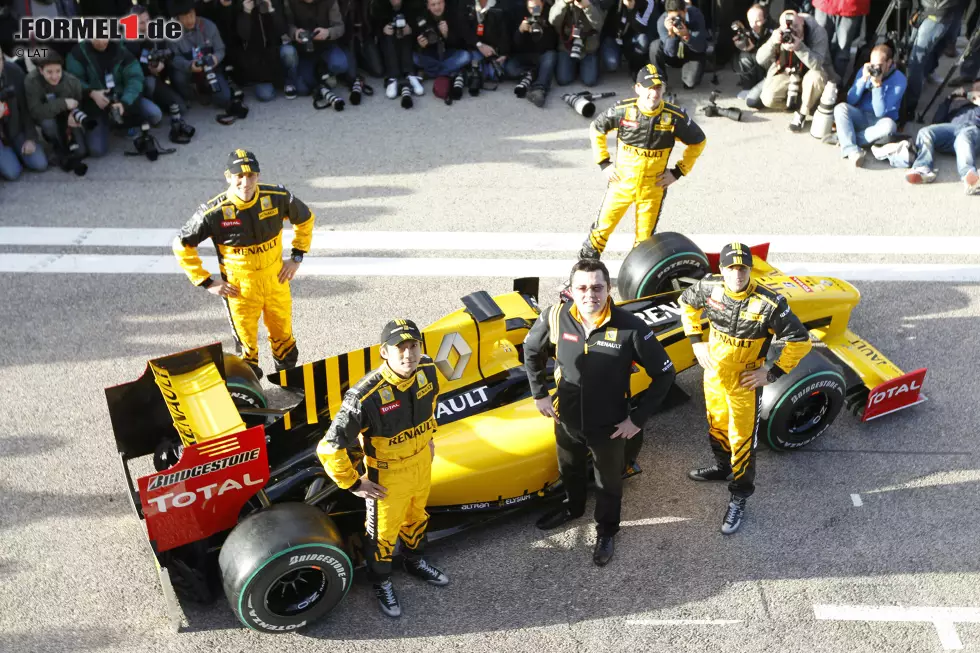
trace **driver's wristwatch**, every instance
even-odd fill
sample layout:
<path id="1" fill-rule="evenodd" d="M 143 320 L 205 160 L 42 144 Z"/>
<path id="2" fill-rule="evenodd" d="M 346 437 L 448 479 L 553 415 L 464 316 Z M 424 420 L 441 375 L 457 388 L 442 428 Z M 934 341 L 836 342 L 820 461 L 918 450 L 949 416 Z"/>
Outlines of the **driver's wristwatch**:
<path id="1" fill-rule="evenodd" d="M 291 256 L 291 260 L 296 263 L 302 263 L 304 258 L 304 252 L 293 248 Z"/>
<path id="2" fill-rule="evenodd" d="M 772 383 L 776 382 L 779 378 L 785 374 L 781 369 L 774 365 L 767 372 L 767 376 L 766 378 L 768 383 Z"/>
<path id="3" fill-rule="evenodd" d="M 358 480 L 352 485 L 348 488 L 346 489 L 350 492 L 354 492 L 358 490 L 362 483 L 362 479 L 358 477 Z"/>

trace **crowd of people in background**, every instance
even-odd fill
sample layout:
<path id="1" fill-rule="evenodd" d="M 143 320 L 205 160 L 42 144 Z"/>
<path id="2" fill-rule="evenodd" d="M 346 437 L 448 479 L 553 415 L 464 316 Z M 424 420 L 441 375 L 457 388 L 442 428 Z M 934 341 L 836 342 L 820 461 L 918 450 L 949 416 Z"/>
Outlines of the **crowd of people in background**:
<path id="1" fill-rule="evenodd" d="M 553 85 L 594 87 L 601 78 L 624 70 L 632 79 L 646 63 L 654 63 L 676 94 L 702 86 L 706 70 L 735 72 L 741 89 L 737 96 L 750 109 L 790 112 L 789 130 L 801 133 L 830 96 L 833 129 L 822 140 L 837 145 L 845 162 L 861 167 L 867 154 L 908 170 L 906 180 L 916 184 L 935 180 L 936 153 L 954 152 L 960 177 L 968 194 L 980 194 L 975 159 L 980 138 L 980 47 L 965 54 L 949 92 L 925 126 L 912 134 L 901 131 L 915 120 L 926 80 L 935 77 L 941 55 L 957 56 L 957 37 L 977 33 L 977 0 L 916 0 L 918 11 L 903 40 L 880 38 L 875 29 L 889 3 L 866 0 L 785 0 L 777 11 L 769 2 L 697 0 L 150 0 L 145 6 L 124 0 L 0 0 L 0 44 L 5 52 L 0 87 L 0 179 L 15 180 L 26 170 L 41 171 L 53 166 L 85 175 L 88 159 L 106 155 L 112 132 L 129 135 L 136 153 L 151 159 L 174 149 L 161 147 L 152 130 L 169 117 L 169 142 L 188 144 L 196 132 L 186 117 L 191 105 L 214 106 L 223 125 L 247 117 L 246 89 L 258 102 L 313 96 L 315 108 L 341 110 L 378 90 L 407 109 L 426 91 L 423 80 L 432 80 L 432 94 L 449 103 L 506 80 L 513 81 L 515 94 L 543 108 Z M 158 15 L 180 21 L 183 36 L 175 41 L 18 42 L 15 37 L 21 16 L 121 16 L 136 13 L 142 29 Z M 28 52 L 44 47 L 45 57 L 11 57 L 26 47 Z M 870 57 L 855 56 L 856 44 L 869 45 Z"/>

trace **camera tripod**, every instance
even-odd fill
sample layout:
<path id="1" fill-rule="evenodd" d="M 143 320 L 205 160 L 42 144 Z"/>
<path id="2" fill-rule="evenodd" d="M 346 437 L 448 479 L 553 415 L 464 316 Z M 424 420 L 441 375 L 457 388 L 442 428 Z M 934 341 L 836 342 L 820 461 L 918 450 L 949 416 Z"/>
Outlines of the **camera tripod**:
<path id="1" fill-rule="evenodd" d="M 959 71 L 964 61 L 980 48 L 980 24 L 971 35 L 966 47 L 957 60 L 954 65 L 950 67 L 943 79 L 923 111 L 917 117 L 918 122 L 924 123 L 924 118 L 950 81 L 955 73 Z M 974 10 L 980 11 L 980 6 Z"/>

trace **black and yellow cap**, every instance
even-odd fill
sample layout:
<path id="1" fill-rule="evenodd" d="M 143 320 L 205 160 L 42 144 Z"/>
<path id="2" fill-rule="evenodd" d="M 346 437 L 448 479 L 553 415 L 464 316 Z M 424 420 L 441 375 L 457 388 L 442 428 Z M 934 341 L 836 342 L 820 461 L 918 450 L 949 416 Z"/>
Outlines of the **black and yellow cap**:
<path id="1" fill-rule="evenodd" d="M 723 268 L 738 265 L 743 265 L 751 268 L 753 264 L 753 258 L 749 247 L 741 243 L 734 242 L 725 246 L 721 251 L 720 255 L 719 266 Z"/>
<path id="2" fill-rule="evenodd" d="M 387 323 L 382 331 L 380 340 L 382 344 L 389 345 L 395 345 L 408 340 L 423 340 L 422 335 L 418 327 L 413 321 L 405 319 L 396 319 Z"/>
<path id="3" fill-rule="evenodd" d="M 233 174 L 238 174 L 251 172 L 256 173 L 260 172 L 259 164 L 256 157 L 252 152 L 241 149 L 235 149 L 229 156 L 227 167 L 227 171 Z"/>
<path id="4" fill-rule="evenodd" d="M 644 66 L 638 73 L 636 79 L 636 83 L 646 88 L 650 88 L 664 84 L 664 79 L 660 73 L 656 65 L 651 63 Z"/>

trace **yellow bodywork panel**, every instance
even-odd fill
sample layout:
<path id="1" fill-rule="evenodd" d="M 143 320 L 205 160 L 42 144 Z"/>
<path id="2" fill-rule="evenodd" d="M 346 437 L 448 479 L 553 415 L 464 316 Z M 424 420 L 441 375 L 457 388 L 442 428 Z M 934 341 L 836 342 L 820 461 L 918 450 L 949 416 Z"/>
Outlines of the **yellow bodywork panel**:
<path id="1" fill-rule="evenodd" d="M 245 425 L 219 371 L 213 362 L 185 373 L 174 374 L 150 361 L 152 371 L 170 412 L 175 427 L 184 445 L 190 445 L 245 430 Z"/>
<path id="2" fill-rule="evenodd" d="M 436 455 L 433 464 L 429 506 L 454 505 L 489 502 L 536 493 L 559 479 L 553 421 L 540 415 L 531 399 L 522 401 L 439 427 L 435 433 Z"/>

